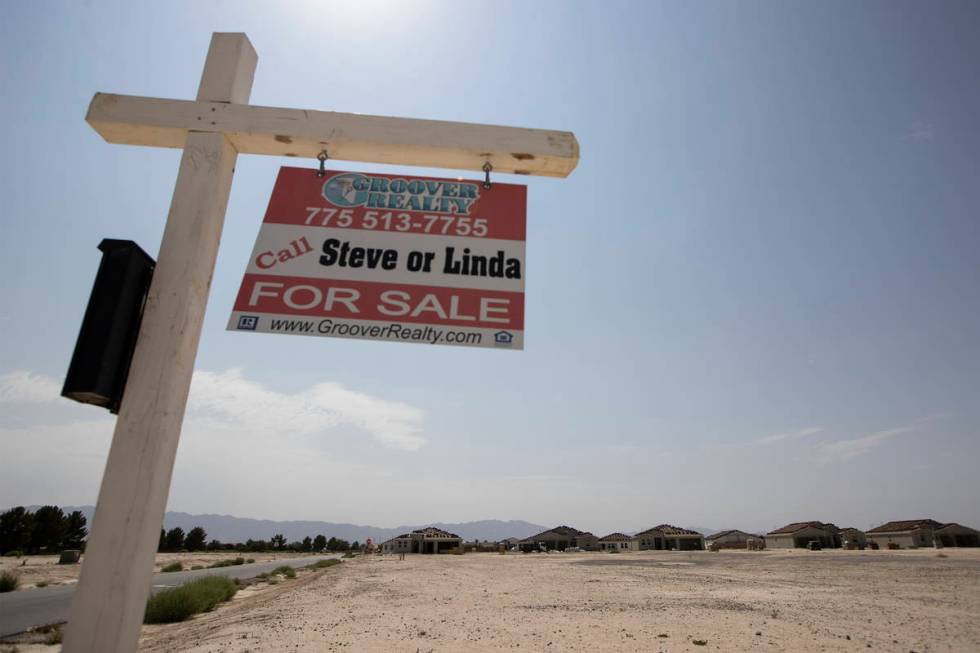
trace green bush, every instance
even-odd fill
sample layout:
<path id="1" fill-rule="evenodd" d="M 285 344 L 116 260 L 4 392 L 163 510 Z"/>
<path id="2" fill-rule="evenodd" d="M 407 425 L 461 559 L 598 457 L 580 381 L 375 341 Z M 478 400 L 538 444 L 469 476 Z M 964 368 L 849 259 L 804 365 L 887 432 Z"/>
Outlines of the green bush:
<path id="1" fill-rule="evenodd" d="M 191 567 L 192 572 L 193 571 L 200 570 L 204 569 L 204 567 L 200 565 L 195 565 Z"/>
<path id="2" fill-rule="evenodd" d="M 251 564 L 255 562 L 255 559 L 253 558 L 248 558 L 246 561 L 247 564 Z"/>
<path id="3" fill-rule="evenodd" d="M 178 572 L 183 570 L 182 562 L 175 562 L 170 564 L 163 567 L 161 571 L 165 573 L 174 572 Z"/>
<path id="4" fill-rule="evenodd" d="M 20 581 L 19 576 L 15 573 L 8 571 L 0 572 L 0 593 L 14 591 L 19 587 Z"/>
<path id="5" fill-rule="evenodd" d="M 274 569 L 271 573 L 273 575 L 281 575 L 286 578 L 291 579 L 296 577 L 296 573 L 294 569 L 288 565 L 284 565 Z"/>
<path id="6" fill-rule="evenodd" d="M 17 550 L 12 550 L 5 553 L 3 557 L 14 557 L 19 558 L 23 556 L 23 551 Z"/>
<path id="7" fill-rule="evenodd" d="M 307 570 L 308 569 L 316 570 L 333 566 L 341 563 L 341 561 L 336 559 L 329 559 L 327 560 L 321 560 L 306 566 Z"/>
<path id="8" fill-rule="evenodd" d="M 217 605 L 232 598 L 238 589 L 238 583 L 228 577 L 208 576 L 159 593 L 148 599 L 143 622 L 148 624 L 161 623 L 169 623 L 183 621 L 195 614 L 212 610 Z"/>
<path id="9" fill-rule="evenodd" d="M 245 559 L 242 557 L 238 557 L 233 559 L 225 559 L 217 561 L 209 566 L 209 568 L 219 568 L 231 566 L 237 566 L 245 564 Z"/>

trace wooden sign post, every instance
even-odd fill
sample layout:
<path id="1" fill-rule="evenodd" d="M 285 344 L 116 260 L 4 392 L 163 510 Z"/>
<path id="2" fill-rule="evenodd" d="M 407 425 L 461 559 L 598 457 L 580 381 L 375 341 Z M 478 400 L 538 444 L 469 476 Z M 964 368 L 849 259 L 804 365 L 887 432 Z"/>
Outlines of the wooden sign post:
<path id="1" fill-rule="evenodd" d="M 236 159 L 239 153 L 312 157 L 325 150 L 332 159 L 482 171 L 487 162 L 497 172 L 566 177 L 578 162 L 578 144 L 573 134 L 566 132 L 251 106 L 247 105 L 258 57 L 244 33 L 214 33 L 195 102 L 101 94 L 94 96 L 86 119 L 108 142 L 183 148 L 178 176 L 125 392 L 114 433 L 77 589 L 74 596 L 62 649 L 67 653 L 128 653 L 136 649 L 152 575 L 154 561 Z"/>

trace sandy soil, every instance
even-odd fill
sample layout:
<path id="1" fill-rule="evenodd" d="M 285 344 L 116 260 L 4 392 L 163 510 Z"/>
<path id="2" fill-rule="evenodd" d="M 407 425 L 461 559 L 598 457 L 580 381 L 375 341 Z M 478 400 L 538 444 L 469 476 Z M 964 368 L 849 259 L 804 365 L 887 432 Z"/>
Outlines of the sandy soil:
<path id="1" fill-rule="evenodd" d="M 81 565 L 58 565 L 58 555 L 51 556 L 25 556 L 21 558 L 12 558 L 0 557 L 0 571 L 9 570 L 19 574 L 21 582 L 20 589 L 26 589 L 37 586 L 39 582 L 51 585 L 76 583 Z M 186 570 L 196 565 L 206 567 L 219 560 L 239 557 L 254 558 L 257 563 L 282 558 L 307 556 L 311 554 L 275 553 L 239 553 L 232 551 L 220 551 L 222 552 L 166 553 L 157 554 L 153 571 L 159 571 L 166 565 L 180 560 Z"/>
<path id="2" fill-rule="evenodd" d="M 468 554 L 464 556 L 370 556 L 249 596 L 187 623 L 144 629 L 141 652 L 183 651 L 205 652 L 316 651 L 436 652 L 516 650 L 533 651 L 703 651 L 707 650 L 834 651 L 980 651 L 980 550 L 945 550 L 940 558 L 937 551 L 664 552 L 531 555 Z"/>

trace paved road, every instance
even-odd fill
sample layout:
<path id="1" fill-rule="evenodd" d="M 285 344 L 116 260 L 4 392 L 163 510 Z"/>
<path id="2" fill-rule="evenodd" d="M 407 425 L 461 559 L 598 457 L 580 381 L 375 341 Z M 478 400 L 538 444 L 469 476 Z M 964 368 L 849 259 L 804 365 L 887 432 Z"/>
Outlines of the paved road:
<path id="1" fill-rule="evenodd" d="M 23 590 L 0 594 L 0 637 L 16 634 L 37 626 L 63 622 L 67 620 L 75 584 L 64 586 L 53 586 Z M 320 560 L 339 558 L 339 554 L 330 555 L 280 559 L 273 561 L 212 569 L 154 574 L 152 584 L 152 593 L 208 575 L 219 575 L 245 579 L 250 579 L 283 565 L 302 567 Z"/>

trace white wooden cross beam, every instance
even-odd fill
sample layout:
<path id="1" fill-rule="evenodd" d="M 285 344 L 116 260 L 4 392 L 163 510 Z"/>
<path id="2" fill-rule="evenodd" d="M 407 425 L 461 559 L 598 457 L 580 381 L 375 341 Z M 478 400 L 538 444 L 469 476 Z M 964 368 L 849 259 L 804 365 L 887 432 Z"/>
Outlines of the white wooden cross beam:
<path id="1" fill-rule="evenodd" d="M 497 172 L 565 177 L 576 167 L 579 151 L 574 134 L 563 132 L 250 106 L 248 102 L 258 56 L 244 34 L 216 33 L 212 38 L 196 101 L 167 100 L 97 93 L 89 108 L 87 120 L 108 142 L 183 148 L 178 176 L 124 396 L 115 429 L 79 581 L 72 603 L 63 649 L 67 653 L 129 653 L 137 646 L 158 540 L 236 159 L 239 153 L 315 157 L 324 149 L 332 159 L 482 171 L 487 162 Z"/>

